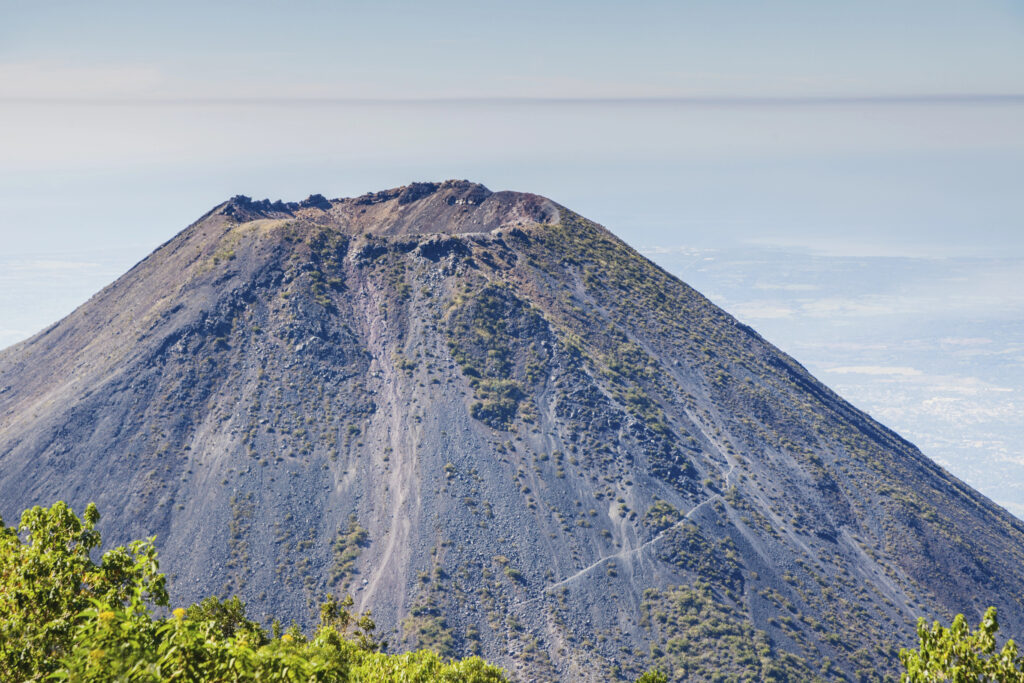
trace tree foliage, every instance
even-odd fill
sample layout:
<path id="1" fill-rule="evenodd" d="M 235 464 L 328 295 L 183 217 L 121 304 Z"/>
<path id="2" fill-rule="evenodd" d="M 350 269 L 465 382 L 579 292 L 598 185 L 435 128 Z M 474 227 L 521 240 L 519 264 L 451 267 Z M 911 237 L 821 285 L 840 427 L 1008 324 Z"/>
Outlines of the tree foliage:
<path id="1" fill-rule="evenodd" d="M 84 612 L 98 605 L 149 604 L 166 607 L 168 599 L 163 575 L 159 574 L 156 553 L 152 540 L 135 542 L 127 547 L 119 547 L 104 553 L 99 564 L 92 563 L 90 552 L 100 546 L 100 534 L 94 528 L 100 514 L 91 503 L 80 520 L 63 501 L 49 508 L 35 507 L 24 512 L 17 528 L 7 528 L 0 519 L 0 674 L 4 680 L 33 680 L 42 678 L 56 669 L 60 659 L 69 653 Z"/>
<path id="2" fill-rule="evenodd" d="M 152 538 L 105 552 L 99 564 L 93 563 L 89 553 L 100 546 L 100 536 L 94 527 L 100 517 L 94 505 L 88 506 L 81 520 L 62 501 L 48 509 L 37 507 L 25 512 L 17 529 L 5 527 L 0 519 L 0 680 L 35 681 L 39 680 L 152 682 L 161 681 L 318 681 L 327 682 L 372 681 L 497 683 L 507 681 L 502 671 L 477 657 L 449 662 L 426 650 L 397 655 L 383 654 L 373 636 L 374 624 L 369 614 L 353 615 L 351 597 L 341 602 L 330 598 L 321 609 L 320 625 L 310 638 L 296 628 L 270 634 L 246 617 L 244 605 L 236 597 L 223 601 L 211 597 L 194 606 L 170 610 L 164 575 L 160 574 Z"/>
<path id="3" fill-rule="evenodd" d="M 165 681 L 284 682 L 508 683 L 503 671 L 476 657 L 448 662 L 429 649 L 389 656 L 373 636 L 375 625 L 369 613 L 353 614 L 351 596 L 340 601 L 330 596 L 320 608 L 320 625 L 309 638 L 295 625 L 282 633 L 276 622 L 271 633 L 246 616 L 245 606 L 236 596 L 222 601 L 213 596 L 191 606 L 172 609 L 152 538 L 107 551 L 96 564 L 90 556 L 101 544 L 96 506 L 88 505 L 81 519 L 62 501 L 49 508 L 35 507 L 25 512 L 16 528 L 5 527 L 0 518 L 0 681 L 55 681 L 150 683 Z M 639 683 L 665 683 L 669 676 L 654 669 L 641 676 Z M 1012 660 L 1017 652 L 1010 642 Z M 910 678 L 914 682 L 934 679 Z"/>
<path id="4" fill-rule="evenodd" d="M 901 683 L 931 683 L 941 681 L 956 683 L 992 682 L 997 683 L 1024 683 L 1024 657 L 1018 656 L 1017 645 L 1010 639 L 998 650 L 995 637 L 998 629 L 996 607 L 989 607 L 976 631 L 971 631 L 962 614 L 956 616 L 948 629 L 937 621 L 929 628 L 923 618 L 919 619 L 917 629 L 920 645 L 918 650 L 903 649 L 899 655 L 905 671 L 901 675 Z"/>

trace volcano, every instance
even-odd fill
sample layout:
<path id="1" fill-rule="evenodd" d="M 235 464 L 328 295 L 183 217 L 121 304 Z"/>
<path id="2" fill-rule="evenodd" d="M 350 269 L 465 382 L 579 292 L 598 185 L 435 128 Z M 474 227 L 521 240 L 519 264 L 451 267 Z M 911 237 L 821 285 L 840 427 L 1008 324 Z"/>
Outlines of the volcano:
<path id="1" fill-rule="evenodd" d="M 972 622 L 996 604 L 1004 631 L 1019 635 L 1024 627 L 1024 525 L 922 455 L 917 448 L 838 397 L 784 353 L 601 227 L 547 198 L 448 181 L 415 184 L 353 198 L 274 202 L 238 196 L 220 204 L 63 320 L 0 354 L 0 512 L 10 523 L 26 507 L 65 499 L 78 510 L 95 500 L 108 544 L 155 535 L 173 595 L 184 601 L 238 593 L 256 620 L 280 615 L 309 627 L 325 594 L 351 594 L 359 610 L 370 610 L 391 650 L 427 646 L 447 655 L 481 654 L 521 680 L 625 681 L 656 665 L 676 680 L 707 680 L 718 674 L 745 680 L 883 680 L 896 672 L 898 648 L 915 643 L 915 620 L 965 613 Z"/>

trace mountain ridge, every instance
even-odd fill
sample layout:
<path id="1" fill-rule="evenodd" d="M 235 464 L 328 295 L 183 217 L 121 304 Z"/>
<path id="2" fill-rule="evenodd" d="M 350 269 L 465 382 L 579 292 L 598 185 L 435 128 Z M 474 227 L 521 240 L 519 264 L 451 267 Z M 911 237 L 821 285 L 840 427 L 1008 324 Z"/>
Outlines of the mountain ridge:
<path id="1" fill-rule="evenodd" d="M 538 224 L 557 222 L 560 206 L 548 199 L 535 194 L 509 191 L 493 192 L 483 185 L 465 180 L 447 180 L 440 182 L 420 182 L 349 198 L 326 199 L 323 195 L 314 194 L 299 202 L 254 200 L 244 195 L 238 195 L 212 209 L 201 220 L 218 213 L 243 221 L 273 218 L 294 218 L 298 213 L 313 214 L 308 209 L 316 209 L 328 215 L 335 227 L 353 235 L 384 226 L 384 235 L 439 233 L 450 234 L 493 231 L 507 225 Z"/>
<path id="2" fill-rule="evenodd" d="M 756 333 L 592 222 L 537 194 L 491 192 L 466 180 L 415 184 L 349 199 L 287 203 L 236 197 L 217 206 L 60 323 L 1 353 L 0 436 L 0 513 L 7 519 L 27 505 L 60 499 L 99 503 L 110 542 L 156 533 L 176 592 L 194 600 L 210 593 L 240 593 L 258 617 L 271 612 L 309 623 L 311 606 L 327 591 L 350 592 L 399 646 L 428 645 L 446 654 L 481 653 L 524 680 L 605 680 L 661 665 L 677 680 L 709 678 L 712 671 L 782 680 L 877 678 L 894 670 L 897 646 L 912 643 L 914 619 L 979 613 L 993 603 L 1010 632 L 1024 628 L 1024 525 L 927 459 L 914 446 L 846 402 Z M 715 639 L 693 623 L 715 624 Z"/>

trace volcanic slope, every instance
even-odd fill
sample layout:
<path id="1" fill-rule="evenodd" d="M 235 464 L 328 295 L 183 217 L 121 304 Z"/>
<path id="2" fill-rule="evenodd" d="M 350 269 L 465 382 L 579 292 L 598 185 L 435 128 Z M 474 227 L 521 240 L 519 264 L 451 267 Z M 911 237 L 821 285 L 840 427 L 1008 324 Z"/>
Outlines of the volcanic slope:
<path id="1" fill-rule="evenodd" d="M 923 456 L 915 447 L 842 400 L 792 360 L 683 283 L 653 265 L 601 227 L 542 197 L 449 181 L 421 183 L 356 198 L 285 203 L 236 197 L 211 211 L 64 320 L 0 354 L 0 511 L 9 523 L 23 508 L 64 498 L 78 509 L 95 500 L 109 543 L 155 534 L 175 596 L 192 601 L 209 594 L 240 594 L 256 619 L 272 614 L 311 624 L 314 606 L 328 591 L 353 594 L 358 609 L 371 609 L 392 650 L 423 645 L 448 655 L 480 653 L 523 680 L 612 681 L 658 665 L 676 680 L 707 680 L 717 673 L 748 680 L 865 679 L 891 676 L 918 615 L 946 619 L 961 610 L 976 620 L 986 605 L 997 605 L 1004 632 L 1020 635 L 1024 623 L 1024 526 Z"/>

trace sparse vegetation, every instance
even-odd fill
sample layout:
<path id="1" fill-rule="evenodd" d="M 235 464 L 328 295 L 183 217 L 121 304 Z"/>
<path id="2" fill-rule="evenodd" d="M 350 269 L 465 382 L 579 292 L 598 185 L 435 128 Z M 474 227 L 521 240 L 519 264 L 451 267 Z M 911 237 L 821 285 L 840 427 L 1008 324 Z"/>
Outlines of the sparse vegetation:
<path id="1" fill-rule="evenodd" d="M 359 556 L 362 549 L 368 542 L 368 531 L 359 524 L 355 514 L 349 516 L 348 526 L 343 530 L 339 530 L 333 545 L 334 562 L 332 567 L 331 582 L 343 591 L 347 588 L 348 583 L 355 572 L 355 563 Z"/>
<path id="2" fill-rule="evenodd" d="M 497 429 L 509 429 L 518 416 L 530 419 L 536 413 L 530 404 L 526 389 L 514 376 L 520 373 L 537 381 L 541 381 L 543 365 L 534 346 L 526 348 L 520 353 L 518 347 L 524 344 L 524 335 L 543 328 L 543 321 L 538 314 L 504 287 L 489 283 L 476 292 L 463 292 L 452 300 L 449 314 L 449 347 L 453 357 L 469 380 L 477 400 L 470 405 L 470 412 L 473 417 Z"/>
<path id="3" fill-rule="evenodd" d="M 655 532 L 659 532 L 676 524 L 683 518 L 683 514 L 675 507 L 663 500 L 657 500 L 648 510 L 644 516 L 644 524 L 651 528 Z"/>
<path id="4" fill-rule="evenodd" d="M 766 634 L 753 628 L 746 616 L 715 597 L 709 584 L 700 582 L 691 588 L 685 587 L 671 588 L 664 591 L 648 590 L 642 605 L 643 621 L 651 631 L 656 643 L 651 650 L 651 657 L 658 669 L 671 681 L 698 680 L 743 680 L 773 682 L 812 681 L 819 678 L 807 663 L 796 657 L 773 648 Z"/>

